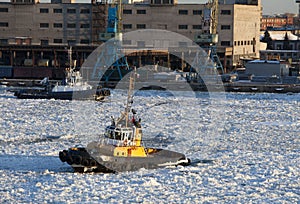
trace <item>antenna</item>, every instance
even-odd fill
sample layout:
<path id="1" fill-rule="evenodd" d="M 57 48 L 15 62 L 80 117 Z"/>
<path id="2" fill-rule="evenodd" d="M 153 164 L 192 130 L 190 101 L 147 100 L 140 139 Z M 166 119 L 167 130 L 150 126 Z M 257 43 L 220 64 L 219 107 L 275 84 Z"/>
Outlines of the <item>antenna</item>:
<path id="1" fill-rule="evenodd" d="M 128 122 L 129 112 L 131 108 L 131 106 L 133 102 L 133 96 L 134 86 L 136 74 L 136 67 L 133 72 L 131 74 L 129 80 L 129 87 L 128 91 L 127 102 L 125 110 L 126 123 L 126 127 L 128 126 Z"/>
<path id="2" fill-rule="evenodd" d="M 132 71 L 129 79 L 129 83 L 127 99 L 125 110 L 124 112 L 121 112 L 121 117 L 117 120 L 116 124 L 117 124 L 125 118 L 125 126 L 128 127 L 129 119 L 129 114 L 131 107 L 131 106 L 133 102 L 133 93 L 135 80 L 136 74 L 136 67 L 133 72 Z"/>

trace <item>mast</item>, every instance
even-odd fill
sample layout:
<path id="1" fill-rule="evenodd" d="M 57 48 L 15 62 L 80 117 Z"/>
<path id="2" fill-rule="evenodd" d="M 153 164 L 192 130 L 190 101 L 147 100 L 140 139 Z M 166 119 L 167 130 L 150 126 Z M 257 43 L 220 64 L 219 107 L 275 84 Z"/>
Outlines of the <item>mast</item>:
<path id="1" fill-rule="evenodd" d="M 121 117 L 119 118 L 118 119 L 116 123 L 117 124 L 125 118 L 125 126 L 128 127 L 129 119 L 129 112 L 130 112 L 133 101 L 133 95 L 135 79 L 136 73 L 136 69 L 134 69 L 133 73 L 132 71 L 129 79 L 129 83 L 127 99 L 125 110 L 124 112 L 121 112 Z"/>
<path id="2" fill-rule="evenodd" d="M 125 118 L 126 122 L 125 122 L 126 127 L 128 126 L 129 118 L 129 114 L 131 107 L 131 106 L 133 102 L 133 95 L 134 85 L 135 81 L 136 69 L 131 73 L 129 80 L 129 86 L 127 100 L 125 111 Z"/>
<path id="3" fill-rule="evenodd" d="M 72 70 L 72 47 L 71 45 L 69 50 L 68 48 L 68 52 L 69 66 L 70 70 Z"/>

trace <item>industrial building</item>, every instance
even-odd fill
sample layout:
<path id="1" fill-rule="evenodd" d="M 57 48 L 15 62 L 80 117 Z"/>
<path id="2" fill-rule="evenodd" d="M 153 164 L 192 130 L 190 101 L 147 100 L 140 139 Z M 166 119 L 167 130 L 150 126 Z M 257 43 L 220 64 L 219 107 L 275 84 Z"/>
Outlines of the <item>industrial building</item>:
<path id="1" fill-rule="evenodd" d="M 203 34 L 211 33 L 211 24 L 205 19 L 207 15 L 205 12 L 209 9 L 209 5 L 205 4 L 178 4 L 177 1 L 158 1 L 152 0 L 148 1 L 137 2 L 123 5 L 122 24 L 122 32 L 128 32 L 139 29 L 163 29 L 178 33 L 189 38 L 200 45 L 202 45 L 203 40 L 200 36 Z M 219 1 L 218 15 L 218 19 L 215 19 L 217 27 L 218 41 L 217 46 L 217 53 L 225 68 L 229 69 L 239 63 L 240 58 L 259 58 L 260 36 L 261 1 L 239 0 L 232 0 L 230 1 Z"/>
<path id="2" fill-rule="evenodd" d="M 81 65 L 87 57 L 101 42 L 101 33 L 105 32 L 107 25 L 107 9 L 109 5 L 105 2 L 75 3 L 70 0 L 52 0 L 51 3 L 40 3 L 36 0 L 11 0 L 11 2 L 1 2 L 0 5 L 0 64 L 14 66 L 24 66 L 25 59 L 32 59 L 32 63 L 26 65 L 38 66 L 40 60 L 46 59 L 50 60 L 47 65 L 57 68 L 65 66 L 67 51 L 70 45 L 73 47 L 74 57 Z M 180 4 L 175 0 L 152 0 L 148 1 L 130 1 L 123 3 L 121 32 L 127 32 L 139 29 L 163 29 L 175 32 L 184 35 L 197 43 L 201 44 L 201 34 L 209 33 L 211 28 L 205 19 L 208 4 Z M 258 58 L 259 56 L 261 5 L 261 0 L 220 0 L 219 3 L 217 25 L 217 33 L 219 37 L 217 45 L 217 52 L 224 66 L 230 69 L 238 63 L 241 57 L 247 57 Z"/>
<path id="3" fill-rule="evenodd" d="M 296 18 L 295 14 L 284 14 L 284 15 L 266 16 L 262 16 L 261 23 L 261 28 L 259 28 L 263 31 L 268 30 L 281 28 L 290 29 L 294 29 Z"/>

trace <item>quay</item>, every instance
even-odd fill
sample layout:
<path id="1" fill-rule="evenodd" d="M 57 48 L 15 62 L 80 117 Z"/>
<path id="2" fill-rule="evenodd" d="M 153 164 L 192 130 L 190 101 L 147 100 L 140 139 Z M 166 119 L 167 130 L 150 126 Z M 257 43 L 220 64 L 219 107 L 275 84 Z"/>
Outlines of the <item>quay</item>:
<path id="1" fill-rule="evenodd" d="M 210 91 L 214 91 L 218 92 L 222 91 L 229 92 L 236 92 L 269 93 L 300 93 L 300 84 L 271 84 L 261 83 L 247 82 L 249 83 L 241 82 L 228 82 L 224 83 L 220 83 L 215 85 L 210 84 Z M 197 83 L 193 82 L 189 84 L 189 88 L 181 82 L 176 83 L 168 82 L 160 82 L 161 85 L 149 84 L 149 86 L 146 86 L 147 83 L 143 84 L 142 82 L 140 86 L 138 86 L 142 89 L 171 90 L 187 91 L 185 90 L 202 91 L 207 91 L 207 88 L 205 84 Z M 26 89 L 37 88 L 42 87 L 41 80 L 34 79 L 0 79 L 0 85 L 6 85 L 8 91 L 15 91 L 21 89 Z M 123 82 L 114 81 L 106 82 L 92 81 L 88 81 L 92 86 L 97 87 L 99 84 L 105 88 L 109 88 L 114 89 L 118 84 Z M 50 84 L 55 84 L 60 82 L 60 80 L 49 80 Z M 121 85 L 117 87 L 122 87 Z"/>

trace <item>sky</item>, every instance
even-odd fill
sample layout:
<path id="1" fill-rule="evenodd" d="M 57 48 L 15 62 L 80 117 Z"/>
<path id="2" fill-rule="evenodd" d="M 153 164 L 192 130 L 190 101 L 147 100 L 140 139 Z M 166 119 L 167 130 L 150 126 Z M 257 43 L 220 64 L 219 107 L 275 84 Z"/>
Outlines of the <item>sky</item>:
<path id="1" fill-rule="evenodd" d="M 298 8 L 299 8 L 298 4 L 295 3 L 295 0 L 261 0 L 262 2 L 263 10 L 263 14 L 266 15 L 278 14 L 289 13 L 293 13 L 298 14 Z M 208 1 L 206 0 L 177 0 L 180 2 L 192 2 L 205 3 Z"/>
<path id="2" fill-rule="evenodd" d="M 262 0 L 263 12 L 263 14 L 269 15 L 270 14 L 276 14 L 289 13 L 293 13 L 298 14 L 298 10 L 299 8 L 298 4 L 295 3 L 295 0 Z"/>

